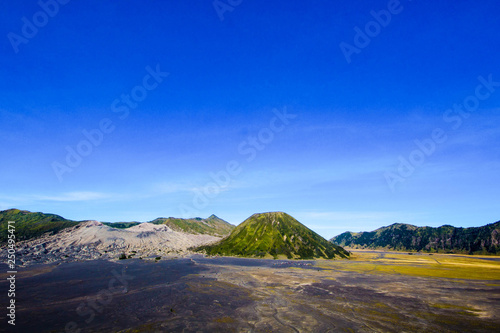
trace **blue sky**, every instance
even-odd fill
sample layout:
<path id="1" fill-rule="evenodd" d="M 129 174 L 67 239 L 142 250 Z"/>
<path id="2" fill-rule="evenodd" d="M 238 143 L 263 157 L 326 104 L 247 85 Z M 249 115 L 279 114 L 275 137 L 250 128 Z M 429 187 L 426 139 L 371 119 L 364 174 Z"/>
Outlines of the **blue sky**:
<path id="1" fill-rule="evenodd" d="M 1 3 L 0 155 L 0 209 L 16 208 L 55 213 L 74 220 L 93 219 L 104 221 L 148 221 L 160 216 L 208 216 L 213 213 L 236 225 L 255 212 L 286 211 L 326 238 L 347 231 L 370 230 L 397 222 L 424 225 L 477 226 L 499 221 L 500 147 L 500 59 L 500 7 L 496 1 L 362 1 L 280 1 L 219 1 L 216 9 L 213 1 L 68 1 L 43 1 L 46 11 L 34 0 Z"/>

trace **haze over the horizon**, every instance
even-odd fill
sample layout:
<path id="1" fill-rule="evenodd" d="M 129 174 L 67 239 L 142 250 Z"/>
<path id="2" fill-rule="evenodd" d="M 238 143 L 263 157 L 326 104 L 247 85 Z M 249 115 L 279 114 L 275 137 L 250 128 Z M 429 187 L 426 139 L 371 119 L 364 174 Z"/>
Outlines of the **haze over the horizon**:
<path id="1" fill-rule="evenodd" d="M 214 1 L 116 2 L 89 1 L 83 2 L 41 0 L 49 14 L 35 1 L 3 2 L 0 13 L 2 20 L 0 108 L 0 210 L 15 208 L 53 213 L 75 220 L 92 219 L 103 221 L 149 221 L 161 216 L 190 217 L 216 215 L 236 225 L 256 212 L 285 211 L 327 239 L 344 231 L 366 231 L 397 222 L 433 226 L 479 226 L 499 220 L 500 148 L 500 33 L 498 1 L 369 1 L 361 3 L 321 1 L 305 2 L 234 1 L 214 9 Z"/>

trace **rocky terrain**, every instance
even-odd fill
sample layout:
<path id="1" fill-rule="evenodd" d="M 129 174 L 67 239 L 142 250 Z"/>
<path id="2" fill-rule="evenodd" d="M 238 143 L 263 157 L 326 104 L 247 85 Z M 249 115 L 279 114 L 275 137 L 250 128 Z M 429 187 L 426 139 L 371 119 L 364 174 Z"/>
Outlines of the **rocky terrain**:
<path id="1" fill-rule="evenodd" d="M 156 262 L 134 259 L 113 262 L 101 260 L 30 266 L 22 269 L 18 279 L 18 306 L 16 327 L 18 332 L 119 332 L 124 333 L 147 332 L 291 332 L 438 332 L 442 333 L 471 332 L 489 333 L 498 331 L 500 324 L 500 262 L 481 258 L 465 258 L 457 255 L 437 254 L 430 256 L 387 253 L 369 253 L 353 252 L 350 260 L 327 260 L 303 261 L 235 258 L 204 258 L 198 255 L 172 260 L 160 260 Z M 0 262 L 0 290 L 8 289 L 6 265 Z M 6 306 L 5 297 L 0 300 L 0 306 Z"/>
<path id="2" fill-rule="evenodd" d="M 126 229 L 113 228 L 96 221 L 79 222 L 76 226 L 63 229 L 55 234 L 47 233 L 38 238 L 17 242 L 17 265 L 24 265 L 39 263 L 47 263 L 65 261 L 89 260 L 96 259 L 143 258 L 163 256 L 178 256 L 188 253 L 187 248 L 212 243 L 222 238 L 216 236 L 197 234 L 191 234 L 173 230 L 165 225 L 157 225 L 150 223 L 142 223 Z M 0 251 L 0 261 L 6 262 L 7 251 Z"/>

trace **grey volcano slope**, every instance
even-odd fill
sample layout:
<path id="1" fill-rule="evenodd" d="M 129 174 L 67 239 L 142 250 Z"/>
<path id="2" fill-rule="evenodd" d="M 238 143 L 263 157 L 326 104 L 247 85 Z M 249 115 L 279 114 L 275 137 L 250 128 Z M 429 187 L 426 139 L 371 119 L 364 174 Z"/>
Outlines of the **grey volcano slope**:
<path id="1" fill-rule="evenodd" d="M 83 260 L 130 258 L 136 257 L 141 258 L 148 258 L 158 256 L 182 256 L 190 254 L 188 248 L 212 243 L 222 239 L 219 237 L 175 231 L 165 225 L 157 225 L 150 223 L 143 223 L 126 229 L 112 228 L 97 221 L 80 222 L 74 227 L 66 228 L 54 234 L 47 233 L 37 238 L 16 242 L 19 264 L 24 265 L 42 263 L 78 261 Z M 1 250 L 0 251 L 0 262 L 6 262 L 7 251 Z"/>
<path id="2" fill-rule="evenodd" d="M 407 251 L 441 252 L 471 254 L 500 254 L 500 221 L 482 227 L 458 228 L 449 225 L 445 225 L 437 228 L 431 227 L 418 227 L 413 225 L 403 224 L 395 224 L 377 229 L 371 232 L 358 232 L 360 233 L 346 232 L 341 234 L 331 239 L 332 242 L 338 245 L 353 248 L 386 249 Z"/>
<path id="3" fill-rule="evenodd" d="M 339 246 L 332 244 L 322 237 L 299 222 L 291 216 L 282 212 L 273 212 L 269 213 L 254 214 L 234 229 L 228 237 L 217 243 L 197 248 L 196 250 L 205 252 L 209 255 L 240 256 L 245 257 L 272 257 L 276 258 L 285 257 L 291 259 L 307 259 L 320 258 L 331 259 L 336 257 L 345 258 L 349 256 L 348 252 Z"/>

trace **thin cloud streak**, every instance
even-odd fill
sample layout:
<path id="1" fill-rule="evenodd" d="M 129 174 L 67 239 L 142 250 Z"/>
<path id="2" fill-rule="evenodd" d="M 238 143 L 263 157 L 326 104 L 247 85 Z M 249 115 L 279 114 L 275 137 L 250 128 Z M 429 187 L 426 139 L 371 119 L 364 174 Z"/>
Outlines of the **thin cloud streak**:
<path id="1" fill-rule="evenodd" d="M 66 202 L 85 201 L 89 201 L 107 199 L 111 197 L 111 195 L 103 193 L 97 192 L 67 192 L 57 196 L 33 196 L 34 199 L 38 201 L 53 201 Z"/>

